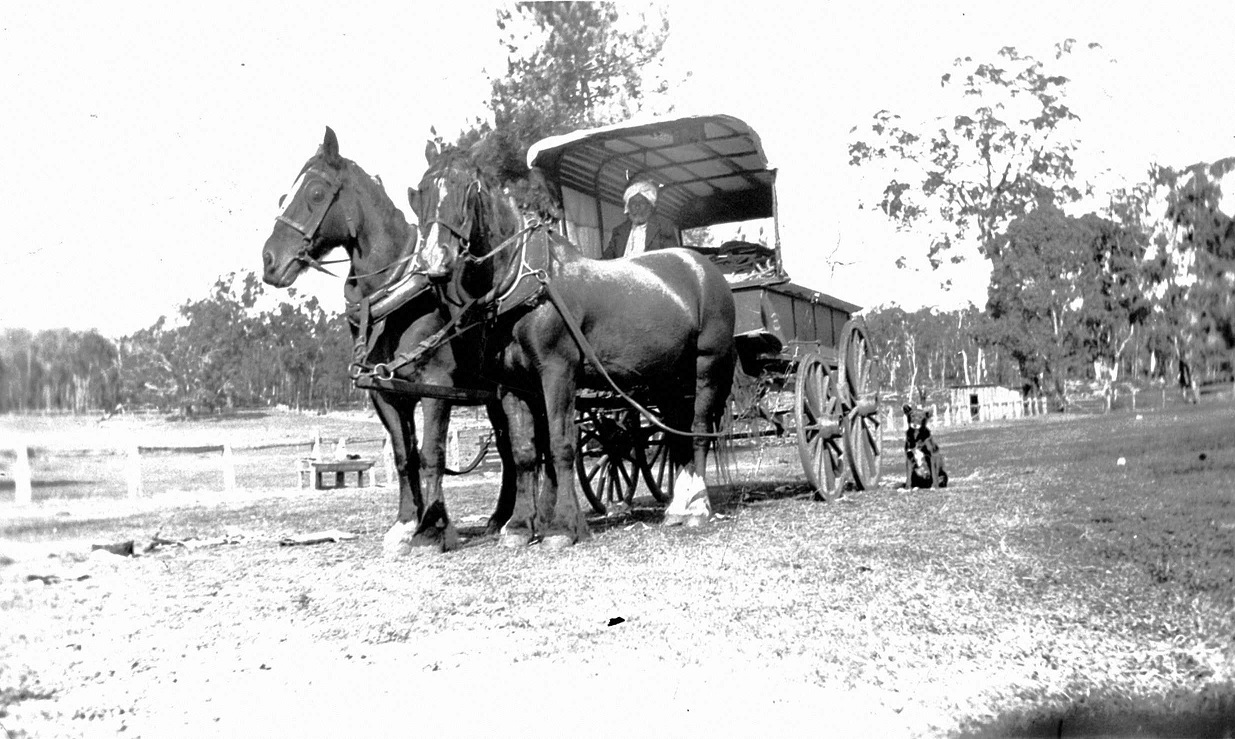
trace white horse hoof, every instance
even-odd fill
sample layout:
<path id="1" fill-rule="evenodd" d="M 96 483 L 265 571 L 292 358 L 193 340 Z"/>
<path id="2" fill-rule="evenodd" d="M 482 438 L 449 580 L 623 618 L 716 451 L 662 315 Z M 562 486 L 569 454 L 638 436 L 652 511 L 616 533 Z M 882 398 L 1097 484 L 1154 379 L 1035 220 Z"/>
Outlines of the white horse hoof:
<path id="1" fill-rule="evenodd" d="M 573 537 L 563 534 L 545 536 L 542 542 L 542 547 L 553 551 L 562 550 L 571 547 L 576 543 Z"/>
<path id="2" fill-rule="evenodd" d="M 395 522 L 383 537 L 383 552 L 385 556 L 394 558 L 408 556 L 412 550 L 412 540 L 416 527 L 415 522 Z"/>
<path id="3" fill-rule="evenodd" d="M 525 548 L 531 544 L 532 538 L 531 534 L 521 533 L 511 533 L 503 532 L 500 539 L 501 546 L 512 549 L 519 548 Z"/>

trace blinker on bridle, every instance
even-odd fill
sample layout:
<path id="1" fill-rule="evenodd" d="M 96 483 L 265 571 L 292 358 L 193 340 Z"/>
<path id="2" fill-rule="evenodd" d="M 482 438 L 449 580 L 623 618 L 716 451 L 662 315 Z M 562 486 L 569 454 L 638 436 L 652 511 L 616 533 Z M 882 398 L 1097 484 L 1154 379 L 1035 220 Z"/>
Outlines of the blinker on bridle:
<path id="1" fill-rule="evenodd" d="M 300 250 L 294 257 L 295 260 L 331 276 L 336 276 L 325 268 L 320 261 L 311 255 L 311 250 L 325 216 L 338 197 L 342 187 L 342 181 L 326 171 L 310 167 L 304 173 L 305 182 L 300 188 L 301 192 L 310 186 L 309 177 L 314 176 L 326 182 L 329 187 L 326 195 L 318 205 L 304 203 L 309 212 L 309 218 L 302 223 L 288 216 L 287 210 L 275 217 L 276 221 L 284 224 L 301 234 L 304 242 Z M 292 193 L 294 206 L 297 193 Z M 349 231 L 352 225 L 349 218 Z"/>

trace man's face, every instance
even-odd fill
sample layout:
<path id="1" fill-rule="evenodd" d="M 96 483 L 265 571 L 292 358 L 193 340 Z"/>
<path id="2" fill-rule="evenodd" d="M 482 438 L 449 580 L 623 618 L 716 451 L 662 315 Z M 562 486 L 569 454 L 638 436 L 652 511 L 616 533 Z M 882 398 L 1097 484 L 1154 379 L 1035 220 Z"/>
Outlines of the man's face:
<path id="1" fill-rule="evenodd" d="M 636 225 L 642 225 L 647 223 L 653 210 L 652 204 L 642 195 L 634 195 L 628 202 L 627 207 L 628 215 L 632 223 Z"/>

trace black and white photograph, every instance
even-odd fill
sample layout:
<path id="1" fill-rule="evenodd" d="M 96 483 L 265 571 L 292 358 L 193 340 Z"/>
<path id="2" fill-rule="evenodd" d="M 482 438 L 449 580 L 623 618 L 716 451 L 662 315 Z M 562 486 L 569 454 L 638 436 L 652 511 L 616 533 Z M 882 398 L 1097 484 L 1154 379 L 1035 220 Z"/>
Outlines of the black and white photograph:
<path id="1" fill-rule="evenodd" d="M 0 200 L 10 235 L 0 253 L 0 739 L 100 737 L 952 737 L 1235 737 L 1235 181 L 1234 4 L 1217 2 L 751 2 L 684 0 L 549 2 L 52 3 L 17 0 L 0 8 Z"/>

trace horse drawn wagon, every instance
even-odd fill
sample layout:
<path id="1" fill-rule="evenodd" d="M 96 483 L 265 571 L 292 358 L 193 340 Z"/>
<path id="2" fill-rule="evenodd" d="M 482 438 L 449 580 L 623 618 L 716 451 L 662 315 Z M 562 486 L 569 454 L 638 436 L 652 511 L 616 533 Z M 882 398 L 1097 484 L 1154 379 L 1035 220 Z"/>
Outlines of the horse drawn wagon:
<path id="1" fill-rule="evenodd" d="M 739 358 L 726 421 L 731 438 L 752 440 L 795 437 L 805 474 L 820 498 L 831 498 L 851 482 L 857 489 L 873 487 L 879 478 L 882 444 L 875 359 L 862 322 L 851 317 L 860 307 L 791 282 L 784 267 L 780 240 L 775 168 L 770 165 L 758 134 L 742 120 L 729 115 L 707 115 L 612 125 L 544 139 L 530 147 L 526 162 L 544 175 L 563 209 L 562 232 L 589 257 L 600 257 L 604 237 L 623 220 L 623 193 L 634 176 L 658 184 L 656 211 L 683 232 L 733 224 L 770 229 L 772 245 L 733 239 L 716 246 L 689 246 L 707 255 L 730 283 L 736 310 L 735 343 Z M 661 431 L 601 395 L 582 398 L 579 404 L 580 453 L 576 457 L 582 490 L 596 511 L 613 501 L 630 501 L 641 481 L 658 500 L 672 482 Z"/>
<path id="2" fill-rule="evenodd" d="M 486 404 L 502 463 L 502 487 L 490 525 L 509 547 L 541 540 L 549 547 L 568 546 L 589 534 L 573 492 L 576 479 L 595 511 L 632 499 L 641 481 L 656 498 L 671 500 L 665 521 L 693 525 L 711 516 L 703 475 L 708 448 L 715 439 L 795 439 L 808 480 L 825 500 L 847 486 L 870 487 L 878 480 L 882 442 L 871 348 L 862 324 L 851 319 L 856 306 L 791 283 L 782 266 L 774 178 L 757 134 L 736 117 L 718 115 L 605 127 L 540 141 L 527 155 L 562 207 L 555 224 L 529 216 L 469 152 L 429 142 L 426 174 L 408 196 L 419 225 L 408 224 L 376 179 L 339 154 L 337 137 L 329 128 L 319 150 L 303 167 L 263 249 L 264 280 L 284 288 L 336 247 L 346 249 L 351 268 L 343 286 L 355 340 L 352 375 L 357 387 L 368 390 L 391 437 L 400 486 L 399 516 L 386 538 L 387 549 L 421 546 L 451 548 L 458 539 L 441 490 L 445 433 L 452 404 Z M 773 246 L 734 240 L 713 248 L 655 250 L 626 259 L 596 260 L 603 235 L 621 218 L 623 190 L 632 171 L 659 183 L 660 209 L 679 230 L 770 218 Z M 422 407 L 421 446 L 412 412 Z"/>

